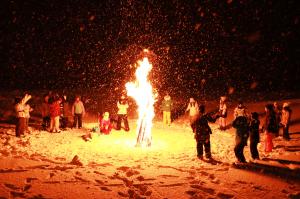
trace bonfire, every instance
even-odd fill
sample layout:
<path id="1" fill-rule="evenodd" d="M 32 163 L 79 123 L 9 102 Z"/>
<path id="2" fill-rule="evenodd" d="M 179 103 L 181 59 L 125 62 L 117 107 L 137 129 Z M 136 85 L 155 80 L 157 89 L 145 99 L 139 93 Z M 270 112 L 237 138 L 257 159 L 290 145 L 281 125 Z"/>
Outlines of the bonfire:
<path id="1" fill-rule="evenodd" d="M 154 117 L 154 110 L 155 96 L 151 85 L 148 79 L 148 75 L 152 68 L 152 63 L 151 65 L 147 57 L 144 57 L 143 60 L 138 60 L 138 66 L 135 73 L 136 79 L 134 82 L 128 82 L 126 85 L 127 95 L 135 99 L 138 106 L 137 134 L 137 141 L 136 146 L 151 146 L 152 138 L 151 131 L 152 125 L 152 121 Z"/>

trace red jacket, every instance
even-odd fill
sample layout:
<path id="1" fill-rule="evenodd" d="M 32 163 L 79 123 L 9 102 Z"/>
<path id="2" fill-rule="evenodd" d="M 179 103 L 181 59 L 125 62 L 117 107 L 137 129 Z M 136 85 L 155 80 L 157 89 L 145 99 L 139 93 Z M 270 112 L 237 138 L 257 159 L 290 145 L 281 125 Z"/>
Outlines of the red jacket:
<path id="1" fill-rule="evenodd" d="M 60 114 L 60 101 L 57 101 L 53 102 L 53 103 L 49 105 L 49 109 L 50 117 L 55 117 L 60 116 L 61 112 Z"/>

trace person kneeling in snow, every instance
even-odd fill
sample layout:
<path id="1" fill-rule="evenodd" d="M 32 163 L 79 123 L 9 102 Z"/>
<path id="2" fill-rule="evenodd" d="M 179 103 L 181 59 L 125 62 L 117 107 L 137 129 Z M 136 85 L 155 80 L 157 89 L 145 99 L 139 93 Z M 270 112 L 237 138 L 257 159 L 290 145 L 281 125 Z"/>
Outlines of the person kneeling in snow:
<path id="1" fill-rule="evenodd" d="M 112 124 L 110 120 L 109 113 L 110 112 L 105 112 L 103 115 L 103 117 L 99 117 L 99 124 L 100 132 L 104 134 L 110 134 L 110 133 L 112 129 Z"/>
<path id="2" fill-rule="evenodd" d="M 219 116 L 218 115 L 212 116 L 209 113 L 205 114 L 205 107 L 204 105 L 200 105 L 199 110 L 199 114 L 196 120 L 192 123 L 191 127 L 194 132 L 195 130 L 195 137 L 197 144 L 197 155 L 199 159 L 203 159 L 203 145 L 205 149 L 205 154 L 206 158 L 211 159 L 211 155 L 210 138 L 210 134 L 213 132 L 208 124 L 208 122 L 215 122 L 216 120 Z"/>
<path id="3" fill-rule="evenodd" d="M 243 116 L 238 116 L 233 122 L 232 126 L 236 129 L 236 136 L 235 138 L 236 144 L 234 149 L 235 155 L 239 163 L 246 163 L 246 161 L 243 152 L 244 148 L 247 144 L 247 140 L 249 136 L 249 128 L 248 121 L 247 117 Z"/>

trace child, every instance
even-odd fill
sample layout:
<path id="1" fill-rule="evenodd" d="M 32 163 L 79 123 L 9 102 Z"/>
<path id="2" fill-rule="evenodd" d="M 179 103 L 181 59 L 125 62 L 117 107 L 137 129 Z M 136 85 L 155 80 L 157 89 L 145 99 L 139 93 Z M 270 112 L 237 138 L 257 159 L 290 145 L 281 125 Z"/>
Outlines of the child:
<path id="1" fill-rule="evenodd" d="M 48 128 L 49 128 L 50 124 L 49 106 L 48 102 L 49 98 L 49 95 L 45 94 L 47 95 L 44 95 L 44 100 L 41 106 L 41 112 L 43 121 L 42 122 L 42 129 L 45 130 Z"/>
<path id="2" fill-rule="evenodd" d="M 234 119 L 235 119 L 240 116 L 244 116 L 246 117 L 248 116 L 246 111 L 246 107 L 244 106 L 242 101 L 239 101 L 238 106 L 235 108 L 234 113 Z"/>
<path id="3" fill-rule="evenodd" d="M 257 148 L 257 144 L 258 144 L 260 139 L 259 138 L 259 130 L 260 122 L 258 117 L 258 113 L 257 112 L 253 112 L 251 113 L 250 130 L 250 149 L 251 155 L 254 160 L 257 159 L 259 159 L 259 154 Z"/>
<path id="4" fill-rule="evenodd" d="M 273 104 L 267 104 L 265 107 L 266 114 L 265 125 L 264 123 L 265 137 L 265 152 L 272 152 L 273 146 L 273 141 L 272 141 L 274 136 L 275 136 L 278 131 L 278 126 L 276 120 L 276 115 L 275 113 Z"/>
<path id="5" fill-rule="evenodd" d="M 25 127 L 26 129 L 25 108 L 26 104 L 29 99 L 31 99 L 31 95 L 26 94 L 22 99 L 17 98 L 15 99 L 16 103 L 15 107 L 17 120 L 16 127 L 16 137 L 21 137 L 19 136 L 24 135 Z"/>
<path id="6" fill-rule="evenodd" d="M 219 109 L 220 116 L 219 121 L 219 126 L 220 130 L 224 131 L 225 129 L 226 131 L 226 124 L 227 110 L 227 106 L 225 102 L 226 102 L 226 96 L 221 96 L 220 100 Z"/>
<path id="7" fill-rule="evenodd" d="M 203 158 L 203 148 L 204 146 L 205 154 L 205 155 L 207 159 L 211 159 L 210 137 L 210 135 L 212 132 L 210 127 L 208 124 L 208 122 L 215 122 L 217 118 L 215 117 L 213 117 L 209 114 L 205 114 L 205 107 L 204 105 L 200 105 L 199 110 L 199 114 L 196 120 L 192 123 L 191 127 L 195 134 L 195 138 L 197 143 L 197 157 L 202 160 Z"/>
<path id="8" fill-rule="evenodd" d="M 247 144 L 247 140 L 249 135 L 249 128 L 248 124 L 247 117 L 243 116 L 239 116 L 235 118 L 232 125 L 235 129 L 236 127 L 236 136 L 235 138 L 236 144 L 234 149 L 235 155 L 239 163 L 246 163 L 246 161 L 243 152 L 244 148 Z"/>
<path id="9" fill-rule="evenodd" d="M 34 111 L 33 110 L 30 106 L 30 105 L 26 103 L 24 108 L 25 118 L 25 131 L 28 133 L 32 132 L 29 130 L 29 126 L 30 112 Z"/>
<path id="10" fill-rule="evenodd" d="M 189 119 L 191 125 L 195 120 L 197 117 L 199 113 L 199 108 L 198 103 L 193 99 L 195 98 L 190 98 L 190 100 L 186 110 L 186 112 L 189 112 Z"/>
<path id="11" fill-rule="evenodd" d="M 173 103 L 169 94 L 167 93 L 164 97 L 164 98 L 161 105 L 161 109 L 163 112 L 163 124 L 170 126 L 171 124 L 171 114 Z"/>
<path id="12" fill-rule="evenodd" d="M 281 123 L 283 127 L 283 138 L 286 140 L 290 140 L 289 131 L 290 122 L 291 118 L 291 113 L 292 111 L 289 106 L 289 103 L 285 102 L 283 105 L 283 107 L 281 119 Z"/>
<path id="13" fill-rule="evenodd" d="M 72 107 L 72 115 L 74 116 L 74 120 L 73 127 L 76 128 L 78 122 L 78 127 L 79 129 L 82 128 L 82 118 L 85 114 L 85 109 L 83 103 L 80 99 L 80 96 L 76 96 L 75 101 Z"/>
<path id="14" fill-rule="evenodd" d="M 122 95 L 120 100 L 117 103 L 118 111 L 117 116 L 118 114 L 117 124 L 117 128 L 115 129 L 120 130 L 121 128 L 121 124 L 123 120 L 125 127 L 125 131 L 129 131 L 130 130 L 129 127 L 128 121 L 127 110 L 129 106 L 127 100 L 124 95 Z"/>
<path id="15" fill-rule="evenodd" d="M 112 125 L 110 121 L 109 114 L 109 112 L 106 112 L 104 113 L 102 119 L 100 116 L 99 120 L 99 124 L 100 132 L 107 135 L 110 134 L 110 133 L 112 129 Z"/>
<path id="16" fill-rule="evenodd" d="M 54 132 L 59 133 L 61 132 L 59 128 L 60 124 L 59 126 L 60 122 L 59 121 L 61 113 L 60 112 L 60 108 L 61 98 L 60 100 L 59 96 L 54 96 L 56 97 L 51 97 L 49 100 L 49 104 L 50 122 L 50 132 Z"/>

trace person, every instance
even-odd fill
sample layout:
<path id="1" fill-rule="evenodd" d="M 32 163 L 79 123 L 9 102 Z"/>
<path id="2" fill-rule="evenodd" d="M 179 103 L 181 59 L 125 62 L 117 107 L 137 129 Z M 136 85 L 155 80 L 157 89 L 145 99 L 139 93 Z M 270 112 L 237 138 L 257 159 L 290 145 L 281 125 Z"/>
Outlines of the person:
<path id="1" fill-rule="evenodd" d="M 99 126 L 100 132 L 107 135 L 110 134 L 110 133 L 112 129 L 112 124 L 110 120 L 109 113 L 110 112 L 105 112 L 102 117 L 99 117 Z"/>
<path id="2" fill-rule="evenodd" d="M 56 95 L 54 96 L 49 98 L 49 104 L 50 122 L 50 132 L 60 133 L 61 132 L 59 126 L 60 128 L 60 114 L 61 116 L 60 110 L 60 106 L 61 100 L 58 95 Z"/>
<path id="3" fill-rule="evenodd" d="M 220 115 L 219 122 L 219 126 L 220 130 L 226 130 L 226 125 L 227 111 L 226 98 L 227 100 L 226 96 L 221 96 L 220 98 L 219 111 Z"/>
<path id="4" fill-rule="evenodd" d="M 85 109 L 83 103 L 80 99 L 80 96 L 76 96 L 75 101 L 72 106 L 72 114 L 74 118 L 74 120 L 73 127 L 76 128 L 78 123 L 78 127 L 79 129 L 82 128 L 82 118 L 85 114 Z"/>
<path id="5" fill-rule="evenodd" d="M 122 121 L 124 122 L 125 130 L 125 131 L 129 131 L 130 130 L 128 122 L 127 110 L 129 107 L 128 102 L 125 96 L 126 95 L 122 95 L 120 99 L 117 103 L 118 110 L 117 115 L 118 116 L 117 121 L 117 128 L 115 129 L 120 130 L 121 130 Z"/>
<path id="6" fill-rule="evenodd" d="M 249 130 L 248 121 L 246 116 L 237 116 L 233 122 L 232 125 L 236 130 L 235 143 L 236 141 L 234 149 L 235 155 L 237 159 L 238 163 L 246 163 L 246 160 L 243 152 L 244 148 L 247 144 L 247 140 L 249 136 Z"/>
<path id="7" fill-rule="evenodd" d="M 257 149 L 257 146 L 260 140 L 259 131 L 260 122 L 259 120 L 259 116 L 257 112 L 252 112 L 251 115 L 251 119 L 249 127 L 250 131 L 250 150 L 252 158 L 253 159 L 259 159 L 259 153 Z"/>
<path id="8" fill-rule="evenodd" d="M 283 127 L 283 138 L 286 140 L 290 140 L 289 131 L 289 129 L 291 117 L 292 110 L 291 110 L 288 102 L 285 102 L 283 105 L 281 120 L 281 124 Z"/>
<path id="9" fill-rule="evenodd" d="M 33 110 L 28 103 L 26 103 L 24 108 L 25 118 L 25 132 L 30 133 L 31 131 L 29 129 L 30 112 L 34 111 Z"/>
<path id="10" fill-rule="evenodd" d="M 170 126 L 171 124 L 171 114 L 173 103 L 169 94 L 167 92 L 166 95 L 165 95 L 161 105 L 161 109 L 163 112 L 163 124 Z"/>
<path id="11" fill-rule="evenodd" d="M 275 113 L 273 104 L 267 104 L 265 107 L 266 116 L 265 121 L 264 127 L 265 137 L 265 152 L 272 152 L 273 146 L 273 142 L 272 140 L 273 138 L 276 134 L 278 130 L 278 126 L 276 120 L 276 115 Z"/>
<path id="12" fill-rule="evenodd" d="M 41 107 L 42 123 L 42 129 L 45 130 L 48 128 L 49 128 L 50 124 L 49 106 L 48 102 L 49 98 L 49 95 L 45 94 L 47 95 L 44 95 L 43 101 Z"/>
<path id="13" fill-rule="evenodd" d="M 27 103 L 30 98 L 31 100 L 31 95 L 27 94 L 26 94 L 25 95 L 22 99 L 18 98 L 15 99 L 15 108 L 17 120 L 16 127 L 16 137 L 20 137 L 20 136 L 24 135 L 25 130 L 26 126 L 25 112 L 25 108 L 26 104 Z"/>
<path id="14" fill-rule="evenodd" d="M 277 102 L 275 101 L 273 104 L 274 110 L 276 117 L 276 123 L 278 127 L 277 126 L 277 131 L 275 135 L 276 137 L 279 136 L 279 131 L 281 120 L 281 111 Z"/>
<path id="15" fill-rule="evenodd" d="M 190 125 L 195 121 L 199 113 L 199 108 L 198 104 L 195 100 L 194 98 L 190 98 L 188 105 L 186 109 L 186 112 L 189 112 L 189 117 Z"/>
<path id="16" fill-rule="evenodd" d="M 194 137 L 197 143 L 197 157 L 202 160 L 203 158 L 203 146 L 205 151 L 205 156 L 207 159 L 211 159 L 211 153 L 210 138 L 210 134 L 212 134 L 212 131 L 208 123 L 209 122 L 215 122 L 218 116 L 218 115 L 211 116 L 211 114 L 207 113 L 205 113 L 205 106 L 200 104 L 198 117 L 196 119 L 192 124 L 191 127 L 195 134 L 195 136 Z"/>
<path id="17" fill-rule="evenodd" d="M 246 107 L 244 106 L 242 101 L 240 101 L 239 100 L 238 105 L 234 110 L 234 119 L 235 119 L 240 116 L 244 116 L 247 117 L 247 114 Z"/>

